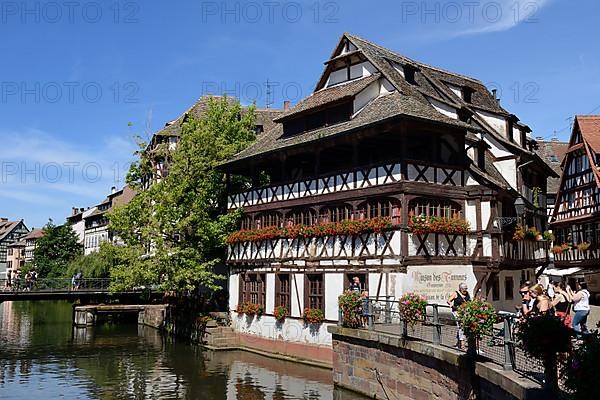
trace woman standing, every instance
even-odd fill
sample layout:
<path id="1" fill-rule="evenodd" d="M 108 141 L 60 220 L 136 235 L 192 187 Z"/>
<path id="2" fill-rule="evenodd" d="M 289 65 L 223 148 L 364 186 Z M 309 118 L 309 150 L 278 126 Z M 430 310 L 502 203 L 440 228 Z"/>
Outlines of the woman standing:
<path id="1" fill-rule="evenodd" d="M 571 297 L 565 290 L 564 283 L 556 281 L 552 283 L 555 295 L 552 301 L 552 305 L 554 306 L 557 316 L 564 322 L 566 326 L 570 327 L 570 307 Z"/>
<path id="2" fill-rule="evenodd" d="M 587 334 L 588 332 L 586 324 L 590 309 L 589 300 L 590 294 L 587 288 L 587 282 L 577 282 L 577 292 L 573 293 L 572 289 L 567 285 L 567 293 L 571 296 L 573 303 L 573 309 L 575 312 L 572 322 L 574 330 L 578 339 L 581 339 L 582 334 Z"/>
<path id="3" fill-rule="evenodd" d="M 554 313 L 553 305 L 549 297 L 544 294 L 544 290 L 542 284 L 536 284 L 529 288 L 530 295 L 535 299 L 532 307 L 528 315 L 528 316 L 535 315 L 545 315 L 550 313 Z"/>
<path id="4" fill-rule="evenodd" d="M 452 308 L 452 313 L 455 318 L 457 318 L 457 310 L 462 304 L 471 300 L 471 298 L 468 292 L 468 287 L 464 282 L 459 285 L 459 290 L 454 292 L 448 299 L 447 302 Z M 464 349 L 464 344 L 465 336 L 463 331 L 457 321 L 458 330 L 457 333 L 457 342 L 456 347 L 460 349 Z"/>

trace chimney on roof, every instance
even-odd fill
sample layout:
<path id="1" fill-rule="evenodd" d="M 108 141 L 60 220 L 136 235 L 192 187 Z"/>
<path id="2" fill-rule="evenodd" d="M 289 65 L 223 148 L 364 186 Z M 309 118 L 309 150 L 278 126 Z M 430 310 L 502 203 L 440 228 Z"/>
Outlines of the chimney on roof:
<path id="1" fill-rule="evenodd" d="M 544 138 L 540 136 L 536 136 L 535 140 L 538 141 L 543 141 Z"/>
<path id="2" fill-rule="evenodd" d="M 112 194 L 116 193 L 117 189 L 114 185 L 112 188 L 111 186 L 111 194 Z"/>
<path id="3" fill-rule="evenodd" d="M 73 216 L 77 214 L 78 212 L 78 208 L 74 207 L 72 207 L 72 211 L 71 215 Z"/>
<path id="4" fill-rule="evenodd" d="M 8 218 L 2 217 L 0 217 L 0 222 L 8 222 Z"/>
<path id="5" fill-rule="evenodd" d="M 499 99 L 497 97 L 497 89 L 492 89 L 492 95 L 496 103 L 499 104 Z"/>
<path id="6" fill-rule="evenodd" d="M 285 100 L 283 104 L 283 107 L 284 111 L 289 111 L 290 109 L 290 102 L 289 100 Z"/>
<path id="7" fill-rule="evenodd" d="M 550 140 L 553 142 L 559 142 L 559 139 L 556 137 L 554 137 Z"/>

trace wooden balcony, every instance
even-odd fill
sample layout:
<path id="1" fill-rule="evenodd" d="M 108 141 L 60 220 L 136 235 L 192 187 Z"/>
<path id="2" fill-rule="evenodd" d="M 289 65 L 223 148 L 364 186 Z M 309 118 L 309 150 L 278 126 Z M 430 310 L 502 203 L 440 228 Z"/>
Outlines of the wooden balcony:
<path id="1" fill-rule="evenodd" d="M 253 242 L 241 242 L 229 245 L 227 258 L 229 263 L 255 263 L 292 261 L 297 262 L 316 261 L 323 265 L 343 265 L 352 260 L 383 260 L 387 259 L 398 264 L 401 253 L 401 233 L 398 229 L 379 233 L 366 233 L 354 236 L 332 236 L 313 238 L 299 238 L 295 239 L 283 238 Z"/>
<path id="2" fill-rule="evenodd" d="M 600 249 L 589 249 L 585 251 L 581 251 L 574 248 L 572 249 L 566 250 L 558 254 L 554 254 L 554 261 L 555 265 L 563 266 L 572 265 L 577 265 L 598 264 L 600 261 Z"/>
<path id="3" fill-rule="evenodd" d="M 405 181 L 418 182 L 450 186 L 464 186 L 469 179 L 469 173 L 462 169 L 441 166 L 427 165 L 409 161 L 364 168 L 360 168 L 350 171 L 272 186 L 263 187 L 237 194 L 229 195 L 228 200 L 228 209 L 232 210 L 238 208 L 266 204 L 279 201 L 285 201 L 340 192 L 379 186 Z"/>
<path id="4" fill-rule="evenodd" d="M 538 241 L 530 240 L 512 241 L 505 241 L 502 249 L 503 253 L 501 256 L 505 261 L 527 261 L 533 263 L 541 263 L 546 261 L 549 252 L 548 250 L 549 242 L 544 240 Z"/>

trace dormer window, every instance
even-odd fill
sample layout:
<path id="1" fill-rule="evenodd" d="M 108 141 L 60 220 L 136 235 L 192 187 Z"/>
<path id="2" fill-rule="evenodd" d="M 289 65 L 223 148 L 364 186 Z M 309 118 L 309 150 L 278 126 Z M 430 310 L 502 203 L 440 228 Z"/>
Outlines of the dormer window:
<path id="1" fill-rule="evenodd" d="M 462 94 L 463 100 L 467 103 L 472 103 L 472 95 L 474 91 L 473 89 L 467 86 L 463 86 L 462 90 Z"/>
<path id="2" fill-rule="evenodd" d="M 403 67 L 404 75 L 405 78 L 408 83 L 412 84 L 416 84 L 415 77 L 416 69 L 414 66 L 407 64 L 406 63 Z"/>
<path id="3" fill-rule="evenodd" d="M 350 120 L 353 109 L 353 104 L 351 100 L 340 104 L 331 105 L 318 111 L 307 114 L 298 115 L 297 117 L 285 121 L 283 125 L 285 137 L 317 129 Z"/>

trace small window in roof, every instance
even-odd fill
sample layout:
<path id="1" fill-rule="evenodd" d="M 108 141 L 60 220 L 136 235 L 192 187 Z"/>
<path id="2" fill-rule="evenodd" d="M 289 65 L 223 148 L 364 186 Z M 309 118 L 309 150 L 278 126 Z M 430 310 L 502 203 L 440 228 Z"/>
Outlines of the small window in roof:
<path id="1" fill-rule="evenodd" d="M 556 163 L 560 161 L 556 155 L 555 154 L 551 154 L 550 156 L 549 154 L 549 158 L 548 156 L 550 162 L 554 162 Z"/>

